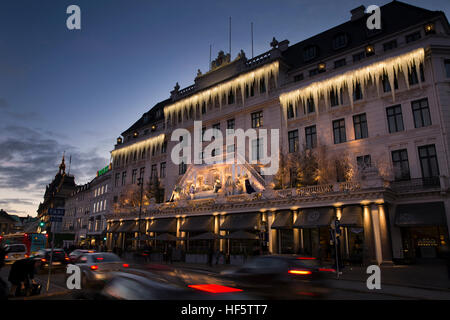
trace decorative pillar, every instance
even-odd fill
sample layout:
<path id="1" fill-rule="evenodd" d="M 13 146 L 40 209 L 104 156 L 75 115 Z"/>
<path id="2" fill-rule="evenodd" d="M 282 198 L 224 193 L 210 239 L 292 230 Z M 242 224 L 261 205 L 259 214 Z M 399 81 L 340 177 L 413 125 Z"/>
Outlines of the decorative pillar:
<path id="1" fill-rule="evenodd" d="M 276 242 L 277 236 L 277 232 L 276 230 L 271 228 L 273 222 L 275 218 L 275 212 L 272 212 L 268 213 L 268 223 L 269 243 L 269 252 L 272 254 L 277 253 L 277 240 Z"/>
<path id="2" fill-rule="evenodd" d="M 371 214 L 374 240 L 375 258 L 377 264 L 379 265 L 382 263 L 383 257 L 382 247 L 381 232 L 380 219 L 378 209 L 376 205 L 372 204 L 371 207 Z"/>
<path id="3" fill-rule="evenodd" d="M 363 258 L 363 262 L 366 264 L 371 264 L 374 259 L 375 254 L 374 249 L 374 234 L 372 221 L 370 209 L 368 205 L 364 205 L 363 208 L 363 215 L 364 237 L 364 243 Z"/>
<path id="4" fill-rule="evenodd" d="M 225 252 L 225 239 L 220 239 L 219 242 L 220 251 Z M 220 224 L 224 223 L 225 217 L 226 216 L 222 215 L 218 217 L 219 221 L 219 226 L 220 228 Z M 221 231 L 219 227 L 219 232 L 220 236 L 224 236 L 226 235 L 226 231 L 222 230 Z"/>
<path id="5" fill-rule="evenodd" d="M 177 217 L 176 220 L 176 237 L 178 238 L 181 237 L 181 233 L 180 229 L 181 225 L 180 217 Z M 176 244 L 177 248 L 178 246 L 183 244 L 182 241 L 180 241 L 177 239 Z"/>
<path id="6" fill-rule="evenodd" d="M 293 228 L 294 247 L 294 253 L 298 253 L 300 249 L 300 245 L 299 240 L 300 242 L 299 236 L 300 238 L 300 233 L 298 228 Z M 297 219 L 298 215 L 298 210 L 293 210 L 293 219 L 292 224 L 294 224 Z"/>
<path id="7" fill-rule="evenodd" d="M 220 216 L 218 215 L 214 215 L 214 234 L 219 235 L 219 222 Z M 218 250 L 217 249 L 217 247 L 221 248 L 220 241 L 220 240 L 218 241 L 214 240 L 214 251 Z"/>
<path id="8" fill-rule="evenodd" d="M 383 204 L 378 204 L 378 213 L 380 229 L 381 244 L 382 254 L 382 263 L 392 263 L 392 253 L 389 235 L 388 224 L 388 217 L 385 209 L 385 205 Z"/>

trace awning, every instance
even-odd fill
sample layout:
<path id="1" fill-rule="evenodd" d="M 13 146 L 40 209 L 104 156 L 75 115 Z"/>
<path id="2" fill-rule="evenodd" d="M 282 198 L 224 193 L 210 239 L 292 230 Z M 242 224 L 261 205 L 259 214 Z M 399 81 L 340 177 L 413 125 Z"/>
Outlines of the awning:
<path id="1" fill-rule="evenodd" d="M 140 233 L 144 234 L 146 231 L 145 232 L 146 226 L 146 221 L 142 221 L 141 219 L 140 228 Z M 138 222 L 135 222 L 134 226 L 131 228 L 130 232 L 139 232 L 139 226 Z"/>
<path id="2" fill-rule="evenodd" d="M 361 206 L 348 206 L 343 208 L 341 217 L 340 221 L 340 225 L 344 227 L 362 227 L 363 225 L 363 210 Z"/>
<path id="3" fill-rule="evenodd" d="M 335 216 L 334 209 L 333 207 L 321 207 L 323 208 L 306 209 L 300 212 L 293 226 L 295 228 L 312 228 L 325 227 L 329 227 L 333 217 Z"/>
<path id="4" fill-rule="evenodd" d="M 221 224 L 220 229 L 229 231 L 248 230 L 259 230 L 260 226 L 260 213 L 246 213 L 244 214 L 231 214 L 225 216 L 225 221 Z"/>
<path id="5" fill-rule="evenodd" d="M 131 231 L 135 224 L 135 221 L 124 221 L 122 225 L 118 228 L 116 232 L 120 233 L 121 232 L 133 232 Z"/>
<path id="6" fill-rule="evenodd" d="M 187 232 L 212 232 L 214 229 L 214 216 L 200 216 L 196 217 L 190 217 L 186 218 L 186 220 L 180 228 L 180 231 Z"/>
<path id="7" fill-rule="evenodd" d="M 259 236 L 253 233 L 248 232 L 240 230 L 232 233 L 229 235 L 225 236 L 226 239 L 243 240 L 259 240 Z"/>
<path id="8" fill-rule="evenodd" d="M 293 215 L 291 211 L 289 210 L 290 211 L 285 211 L 277 212 L 275 218 L 274 222 L 272 224 L 271 228 L 274 229 L 291 229 L 293 224 Z"/>
<path id="9" fill-rule="evenodd" d="M 163 219 L 154 219 L 150 226 L 149 227 L 148 232 L 155 232 L 159 233 L 170 232 L 176 232 L 177 223 L 175 218 L 165 218 Z"/>
<path id="10" fill-rule="evenodd" d="M 198 235 L 191 238 L 188 238 L 188 240 L 215 240 L 223 238 L 223 237 L 219 235 L 212 232 L 207 232 Z"/>
<path id="11" fill-rule="evenodd" d="M 421 203 L 398 205 L 396 211 L 395 224 L 400 227 L 427 226 L 431 226 L 446 225 L 446 217 L 444 203 L 442 202 L 430 202 L 426 203 Z"/>
<path id="12" fill-rule="evenodd" d="M 178 238 L 172 235 L 167 233 L 162 233 L 164 234 L 158 235 L 154 238 L 155 240 L 166 241 L 176 241 L 177 239 Z"/>
<path id="13" fill-rule="evenodd" d="M 117 230 L 120 226 L 119 222 L 114 222 L 112 225 L 107 231 L 109 233 L 117 232 Z"/>

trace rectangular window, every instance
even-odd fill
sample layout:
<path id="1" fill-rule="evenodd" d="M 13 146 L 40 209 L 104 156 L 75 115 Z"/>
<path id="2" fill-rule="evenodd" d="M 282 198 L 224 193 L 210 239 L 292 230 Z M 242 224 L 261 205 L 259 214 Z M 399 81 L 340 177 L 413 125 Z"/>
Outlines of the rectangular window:
<path id="1" fill-rule="evenodd" d="M 344 119 L 341 119 L 333 121 L 333 127 L 334 139 L 334 143 L 337 144 L 341 143 L 346 142 L 345 122 L 345 120 Z"/>
<path id="2" fill-rule="evenodd" d="M 302 72 L 301 74 L 299 74 L 294 76 L 294 82 L 298 82 L 303 80 L 304 78 L 304 76 Z"/>
<path id="3" fill-rule="evenodd" d="M 333 88 L 330 92 L 330 103 L 331 107 L 337 106 L 343 103 L 343 92 L 342 88 L 340 89 L 339 94 L 336 88 Z"/>
<path id="4" fill-rule="evenodd" d="M 357 162 L 358 169 L 363 170 L 366 168 L 372 167 L 371 166 L 371 156 L 369 155 L 365 155 L 363 156 L 359 156 L 356 158 Z"/>
<path id="5" fill-rule="evenodd" d="M 363 99 L 363 97 L 361 85 L 359 82 L 356 82 L 353 89 L 353 99 L 356 100 L 354 101 Z"/>
<path id="6" fill-rule="evenodd" d="M 448 78 L 450 78 L 450 59 L 446 59 L 444 62 L 446 74 L 447 79 Z"/>
<path id="7" fill-rule="evenodd" d="M 137 169 L 133 169 L 132 172 L 132 184 L 135 184 L 136 183 L 137 175 Z"/>
<path id="8" fill-rule="evenodd" d="M 266 84 L 264 79 L 261 79 L 260 81 L 259 92 L 261 93 L 265 93 L 266 91 Z"/>
<path id="9" fill-rule="evenodd" d="M 316 125 L 314 125 L 305 128 L 306 146 L 307 149 L 312 149 L 316 147 L 317 145 L 317 140 Z"/>
<path id="10" fill-rule="evenodd" d="M 292 104 L 289 104 L 287 108 L 287 118 L 290 119 L 294 118 L 294 109 Z"/>
<path id="11" fill-rule="evenodd" d="M 383 44 L 383 48 L 385 52 L 393 49 L 397 48 L 397 40 L 393 39 L 395 40 L 392 40 Z"/>
<path id="12" fill-rule="evenodd" d="M 418 148 L 419 156 L 421 165 L 422 175 L 423 178 L 430 178 L 439 176 L 439 170 L 437 157 L 435 147 L 435 145 L 427 145 Z"/>
<path id="13" fill-rule="evenodd" d="M 228 119 L 227 122 L 227 129 L 234 130 L 235 126 L 235 119 Z"/>
<path id="14" fill-rule="evenodd" d="M 299 138 L 298 134 L 298 130 L 288 131 L 289 150 L 289 153 L 293 153 L 298 151 Z"/>
<path id="15" fill-rule="evenodd" d="M 313 113 L 315 112 L 315 108 L 314 99 L 312 98 L 308 98 L 306 101 L 306 105 L 303 106 L 305 115 L 306 114 L 309 113 Z"/>
<path id="16" fill-rule="evenodd" d="M 391 92 L 392 89 L 391 88 L 390 82 L 388 76 L 385 74 L 384 73 L 382 80 L 383 90 L 386 94 L 386 92 Z M 397 91 L 398 87 L 398 81 L 396 75 L 394 75 L 394 87 Z"/>
<path id="17" fill-rule="evenodd" d="M 153 179 L 157 177 L 157 165 L 155 164 L 154 163 L 151 167 L 150 179 Z"/>
<path id="18" fill-rule="evenodd" d="M 361 139 L 368 138 L 368 129 L 366 115 L 365 113 L 363 114 L 353 116 L 354 129 L 355 133 L 355 138 L 356 140 Z"/>
<path id="19" fill-rule="evenodd" d="M 407 35 L 406 34 L 405 40 L 406 38 L 406 43 L 409 43 L 420 39 L 421 37 L 420 31 L 417 31 L 417 32 Z"/>
<path id="20" fill-rule="evenodd" d="M 360 52 L 356 54 L 353 55 L 353 62 L 357 62 L 365 58 L 365 51 L 361 51 L 363 52 Z"/>
<path id="21" fill-rule="evenodd" d="M 319 69 L 317 68 L 309 70 L 309 76 L 311 77 L 317 75 L 319 73 Z"/>
<path id="22" fill-rule="evenodd" d="M 398 106 L 394 106 L 386 108 L 387 117 L 389 130 L 389 133 L 393 133 L 401 131 L 405 130 L 404 129 L 402 115 L 401 105 L 396 105 Z"/>
<path id="23" fill-rule="evenodd" d="M 402 149 L 400 150 L 392 151 L 392 159 L 393 163 L 395 180 L 399 181 L 400 180 L 410 180 L 410 176 L 409 163 L 408 158 L 407 149 Z"/>
<path id="24" fill-rule="evenodd" d="M 418 77 L 417 72 L 415 64 L 408 72 L 408 79 L 409 85 L 413 85 L 418 84 Z M 420 65 L 420 72 L 421 82 L 423 82 L 425 81 L 423 69 L 423 65 L 421 63 Z"/>
<path id="25" fill-rule="evenodd" d="M 122 173 L 122 185 L 123 187 L 126 183 L 126 176 L 127 172 L 125 171 L 123 172 Z"/>
<path id="26" fill-rule="evenodd" d="M 258 160 L 262 159 L 263 155 L 263 140 L 262 138 L 259 138 L 252 140 L 252 160 Z"/>
<path id="27" fill-rule="evenodd" d="M 162 154 L 166 153 L 167 149 L 167 141 L 164 141 L 161 147 L 161 152 Z"/>
<path id="28" fill-rule="evenodd" d="M 233 104 L 235 101 L 235 96 L 233 90 L 230 90 L 228 96 L 228 104 Z"/>
<path id="29" fill-rule="evenodd" d="M 234 144 L 229 144 L 231 145 L 227 145 L 227 153 L 232 153 L 236 151 L 236 145 Z"/>
<path id="30" fill-rule="evenodd" d="M 431 121 L 430 112 L 429 110 L 428 99 L 426 98 L 423 99 L 414 101 L 411 103 L 412 105 L 413 114 L 414 118 L 415 128 L 426 127 L 424 126 L 429 126 L 432 124 Z"/>
<path id="31" fill-rule="evenodd" d="M 187 170 L 187 166 L 185 162 L 185 159 L 183 159 L 181 163 L 179 165 L 179 175 L 183 175 L 186 171 Z"/>
<path id="32" fill-rule="evenodd" d="M 245 90 L 245 94 L 246 98 L 251 97 L 253 97 L 255 93 L 255 84 L 253 81 L 252 84 L 250 86 L 247 84 L 246 83 Z"/>
<path id="33" fill-rule="evenodd" d="M 166 162 L 162 162 L 160 165 L 160 178 L 165 178 L 166 174 Z"/>
<path id="34" fill-rule="evenodd" d="M 143 178 L 145 173 L 145 167 L 141 167 L 140 170 L 139 178 Z"/>
<path id="35" fill-rule="evenodd" d="M 342 59 L 341 59 L 334 61 L 334 68 L 336 69 L 342 67 L 346 65 L 346 59 L 344 58 Z"/>
<path id="36" fill-rule="evenodd" d="M 252 124 L 252 128 L 258 128 L 262 126 L 263 124 L 263 115 L 262 111 L 257 112 L 253 113 L 251 115 Z"/>

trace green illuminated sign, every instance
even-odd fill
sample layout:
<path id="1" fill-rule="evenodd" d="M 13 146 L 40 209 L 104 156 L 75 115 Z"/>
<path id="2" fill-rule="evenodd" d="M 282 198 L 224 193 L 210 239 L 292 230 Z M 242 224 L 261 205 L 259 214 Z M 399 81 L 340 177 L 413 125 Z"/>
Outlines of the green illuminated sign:
<path id="1" fill-rule="evenodd" d="M 100 176 L 107 173 L 110 169 L 110 165 L 107 166 L 102 169 L 98 171 L 97 172 L 97 176 Z"/>

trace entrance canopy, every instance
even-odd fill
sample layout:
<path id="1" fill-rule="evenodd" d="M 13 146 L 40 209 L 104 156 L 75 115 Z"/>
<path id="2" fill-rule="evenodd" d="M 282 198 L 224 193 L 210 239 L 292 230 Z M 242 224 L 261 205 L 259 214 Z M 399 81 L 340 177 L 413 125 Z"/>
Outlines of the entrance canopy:
<path id="1" fill-rule="evenodd" d="M 427 203 L 421 203 L 398 205 L 396 211 L 395 222 L 396 226 L 403 227 L 428 226 L 433 226 L 446 225 L 445 207 L 443 202 L 431 202 Z"/>
<path id="2" fill-rule="evenodd" d="M 340 221 L 340 225 L 344 227 L 362 227 L 363 225 L 363 210 L 361 206 L 346 206 L 348 207 L 344 207 L 342 211 L 342 215 Z"/>
<path id="3" fill-rule="evenodd" d="M 259 230 L 260 226 L 260 213 L 243 213 L 241 214 L 232 214 L 225 216 L 225 220 L 220 227 L 221 230 L 231 231 L 248 230 Z"/>
<path id="4" fill-rule="evenodd" d="M 207 233 L 203 233 L 188 239 L 189 240 L 215 240 L 223 238 L 219 235 L 212 232 L 205 232 Z"/>
<path id="5" fill-rule="evenodd" d="M 152 223 L 149 227 L 148 232 L 164 233 L 167 232 L 176 232 L 177 225 L 176 222 L 176 218 L 165 218 L 163 219 L 154 219 Z"/>
<path id="6" fill-rule="evenodd" d="M 224 238 L 228 239 L 241 240 L 259 240 L 259 236 L 253 233 L 248 232 L 244 231 L 240 230 L 242 231 L 238 231 L 231 233 L 231 234 L 224 237 Z"/>
<path id="7" fill-rule="evenodd" d="M 214 217 L 212 216 L 199 216 L 197 217 L 190 217 L 186 218 L 186 220 L 180 228 L 180 231 L 187 232 L 212 232 L 214 229 Z"/>
<path id="8" fill-rule="evenodd" d="M 323 208 L 306 209 L 300 212 L 296 221 L 293 226 L 295 228 L 310 228 L 329 227 L 333 218 L 335 215 L 333 207 L 321 207 Z"/>
<path id="9" fill-rule="evenodd" d="M 286 211 L 282 211 L 277 213 L 274 221 L 272 224 L 271 228 L 274 229 L 291 229 L 293 224 L 293 216 L 292 212 L 290 210 Z"/>
<path id="10" fill-rule="evenodd" d="M 117 232 L 117 230 L 120 226 L 119 222 L 114 222 L 110 228 L 107 232 L 110 233 Z"/>
<path id="11" fill-rule="evenodd" d="M 116 232 L 131 232 L 131 230 L 134 226 L 135 225 L 135 221 L 124 221 L 124 223 L 118 228 Z"/>

